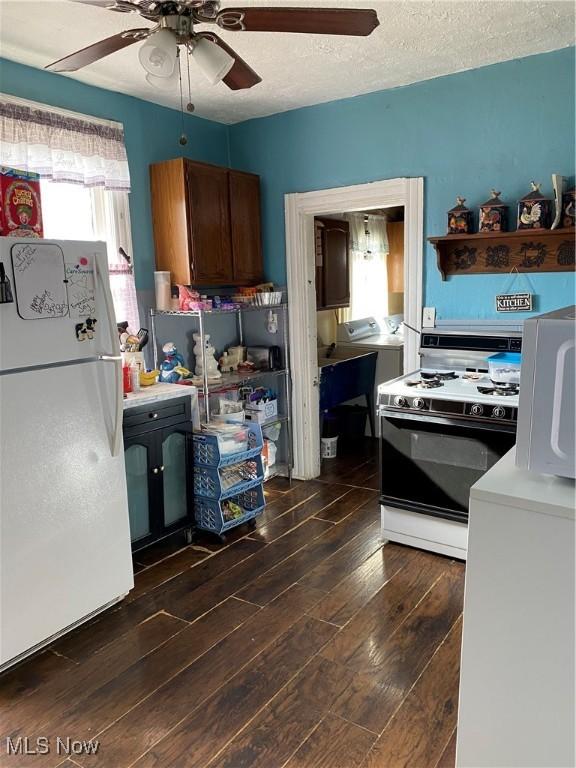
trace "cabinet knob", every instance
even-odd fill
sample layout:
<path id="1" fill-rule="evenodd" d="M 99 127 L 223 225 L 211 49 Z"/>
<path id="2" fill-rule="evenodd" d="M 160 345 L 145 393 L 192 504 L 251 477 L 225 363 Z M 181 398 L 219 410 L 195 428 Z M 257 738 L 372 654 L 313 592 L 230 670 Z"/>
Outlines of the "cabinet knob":
<path id="1" fill-rule="evenodd" d="M 155 474 L 158 474 L 160 470 L 158 469 L 160 468 L 156 467 L 151 471 Z"/>
<path id="2" fill-rule="evenodd" d="M 158 417 L 158 413 L 154 412 L 149 414 L 149 417 L 153 419 L 157 419 Z"/>
<path id="3" fill-rule="evenodd" d="M 163 466 L 165 465 L 161 465 L 160 468 L 160 472 L 164 472 L 165 467 Z"/>

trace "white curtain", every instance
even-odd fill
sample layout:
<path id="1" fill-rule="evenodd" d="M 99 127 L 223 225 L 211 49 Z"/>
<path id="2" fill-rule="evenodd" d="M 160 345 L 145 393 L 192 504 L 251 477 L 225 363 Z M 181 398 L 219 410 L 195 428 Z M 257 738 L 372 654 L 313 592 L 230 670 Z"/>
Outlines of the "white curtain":
<path id="1" fill-rule="evenodd" d="M 388 291 L 387 258 L 389 250 L 386 226 L 386 217 L 382 215 L 374 216 L 359 214 L 348 214 L 344 217 L 350 223 L 350 256 L 351 260 L 350 273 L 350 308 L 347 319 L 359 319 L 371 316 L 382 317 L 388 314 Z"/>
<path id="2" fill-rule="evenodd" d="M 0 165 L 37 174 L 43 179 L 78 184 L 88 187 L 102 187 L 108 190 L 130 191 L 130 179 L 122 125 L 76 118 L 40 105 L 36 107 L 11 101 L 9 97 L 0 97 Z"/>

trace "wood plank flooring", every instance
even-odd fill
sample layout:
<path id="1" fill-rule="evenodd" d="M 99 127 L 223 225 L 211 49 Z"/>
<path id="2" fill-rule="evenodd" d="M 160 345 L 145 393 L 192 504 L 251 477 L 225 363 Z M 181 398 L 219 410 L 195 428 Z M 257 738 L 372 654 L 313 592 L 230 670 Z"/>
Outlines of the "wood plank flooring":
<path id="1" fill-rule="evenodd" d="M 241 528 L 231 534 L 225 546 L 207 536 L 188 546 L 177 536 L 135 555 L 136 587 L 126 600 L 0 677 L 0 765 L 7 768 L 131 768 L 454 768 L 464 564 L 394 544 L 382 545 L 379 538 L 378 467 L 374 441 L 366 440 L 345 455 L 324 463 L 321 479 L 309 482 L 274 480 L 266 485 L 267 507 L 255 529 Z M 40 737 L 50 738 L 49 754 L 7 754 L 7 739 L 27 738 L 30 752 Z M 96 753 L 57 751 L 56 738 L 98 742 Z"/>

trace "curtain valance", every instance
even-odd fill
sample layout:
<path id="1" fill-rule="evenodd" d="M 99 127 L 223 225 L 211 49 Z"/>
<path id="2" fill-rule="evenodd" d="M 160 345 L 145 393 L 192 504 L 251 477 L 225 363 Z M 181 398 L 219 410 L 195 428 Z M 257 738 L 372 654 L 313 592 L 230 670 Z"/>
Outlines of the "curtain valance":
<path id="1" fill-rule="evenodd" d="M 89 187 L 103 187 L 108 190 L 130 191 L 130 179 L 122 126 L 93 122 L 50 111 L 49 108 L 36 108 L 0 99 L 0 165 L 35 173 L 41 177 L 55 181 L 80 184 Z"/>

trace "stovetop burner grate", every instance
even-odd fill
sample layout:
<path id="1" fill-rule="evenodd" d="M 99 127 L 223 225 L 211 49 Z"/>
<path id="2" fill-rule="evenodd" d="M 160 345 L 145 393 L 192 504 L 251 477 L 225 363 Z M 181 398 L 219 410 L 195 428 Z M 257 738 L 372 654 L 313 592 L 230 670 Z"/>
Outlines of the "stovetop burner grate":
<path id="1" fill-rule="evenodd" d="M 502 396 L 514 396 L 519 394 L 519 385 L 515 384 L 495 384 L 491 387 L 477 386 L 478 392 L 485 395 Z"/>
<path id="2" fill-rule="evenodd" d="M 421 378 L 425 380 L 436 379 L 441 381 L 446 380 L 450 380 L 457 379 L 460 377 L 453 371 L 420 371 Z"/>
<path id="3" fill-rule="evenodd" d="M 406 385 L 410 387 L 418 387 L 426 389 L 431 389 L 440 387 L 444 386 L 444 382 L 436 378 L 423 378 L 418 380 L 406 381 Z"/>

